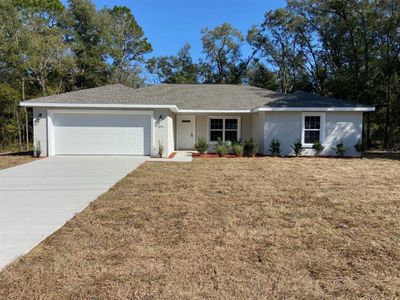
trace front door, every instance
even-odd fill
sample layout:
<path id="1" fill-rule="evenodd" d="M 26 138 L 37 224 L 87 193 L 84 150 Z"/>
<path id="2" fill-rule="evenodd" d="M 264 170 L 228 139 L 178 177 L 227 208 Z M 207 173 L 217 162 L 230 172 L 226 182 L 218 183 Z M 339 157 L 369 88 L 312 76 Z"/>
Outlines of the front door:
<path id="1" fill-rule="evenodd" d="M 195 116 L 193 115 L 177 115 L 177 148 L 179 149 L 183 149 L 187 150 L 189 149 L 193 149 L 195 142 Z"/>

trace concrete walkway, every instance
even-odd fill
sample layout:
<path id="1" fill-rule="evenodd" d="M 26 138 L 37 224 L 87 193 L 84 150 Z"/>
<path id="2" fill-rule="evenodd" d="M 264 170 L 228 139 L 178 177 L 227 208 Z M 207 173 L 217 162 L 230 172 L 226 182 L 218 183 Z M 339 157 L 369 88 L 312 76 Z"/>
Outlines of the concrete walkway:
<path id="1" fill-rule="evenodd" d="M 47 158 L 0 171 L 0 270 L 20 255 L 24 254 L 45 238 L 63 225 L 67 221 L 125 176 L 149 158 L 145 157 L 73 157 L 55 157 Z"/>
<path id="2" fill-rule="evenodd" d="M 176 151 L 176 155 L 171 159 L 161 158 L 149 158 L 148 161 L 152 161 L 167 162 L 192 162 L 192 157 L 193 151 Z"/>

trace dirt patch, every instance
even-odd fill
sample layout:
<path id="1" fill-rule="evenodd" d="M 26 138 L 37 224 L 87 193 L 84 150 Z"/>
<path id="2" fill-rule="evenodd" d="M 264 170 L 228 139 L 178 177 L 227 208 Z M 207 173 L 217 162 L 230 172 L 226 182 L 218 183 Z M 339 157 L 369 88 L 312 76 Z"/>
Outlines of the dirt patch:
<path id="1" fill-rule="evenodd" d="M 191 164 L 147 162 L 129 175 L 33 250 L 0 273 L 0 299 L 253 299 L 284 298 L 316 299 L 327 298 L 400 298 L 400 284 L 400 162 L 382 159 L 330 160 L 294 158 L 295 159 L 267 158 L 255 159 L 196 159 Z"/>

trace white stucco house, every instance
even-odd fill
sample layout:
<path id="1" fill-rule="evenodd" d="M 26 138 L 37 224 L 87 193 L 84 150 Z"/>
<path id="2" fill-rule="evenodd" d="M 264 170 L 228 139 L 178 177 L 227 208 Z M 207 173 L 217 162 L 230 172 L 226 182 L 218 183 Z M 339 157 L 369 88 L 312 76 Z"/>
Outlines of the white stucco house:
<path id="1" fill-rule="evenodd" d="M 313 155 L 312 144 L 317 140 L 326 147 L 322 155 L 335 155 L 331 148 L 341 141 L 348 148 L 346 155 L 353 156 L 359 155 L 353 148 L 362 135 L 363 113 L 374 111 L 372 107 L 302 92 L 297 92 L 287 95 L 259 88 L 244 85 L 174 84 L 152 86 L 135 89 L 117 84 L 39 98 L 21 102 L 22 106 L 33 107 L 34 137 L 35 143 L 40 142 L 41 156 L 68 155 L 152 155 L 159 142 L 165 146 L 164 157 L 176 150 L 192 149 L 194 144 L 199 137 L 205 137 L 209 142 L 211 152 L 217 140 L 246 140 L 252 137 L 259 144 L 259 154 L 269 154 L 269 145 L 272 139 L 278 139 L 281 144 L 281 154 L 286 155 L 294 154 L 291 146 L 296 139 L 300 139 L 305 147 L 304 155 Z"/>

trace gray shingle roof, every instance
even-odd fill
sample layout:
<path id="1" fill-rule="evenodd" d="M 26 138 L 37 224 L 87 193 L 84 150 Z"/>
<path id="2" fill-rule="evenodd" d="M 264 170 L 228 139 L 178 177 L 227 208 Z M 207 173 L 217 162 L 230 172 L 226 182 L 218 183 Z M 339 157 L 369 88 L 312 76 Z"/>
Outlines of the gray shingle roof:
<path id="1" fill-rule="evenodd" d="M 273 108 L 282 107 L 313 107 L 330 108 L 339 107 L 343 108 L 352 107 L 367 107 L 367 106 L 332 98 L 325 97 L 303 92 L 296 92 L 292 94 L 283 94 L 260 88 L 250 86 L 222 84 L 165 84 L 134 89 L 118 84 L 100 87 L 38 98 L 27 101 L 28 104 L 128 104 L 155 105 L 176 105 L 179 109 L 202 110 L 249 110 L 260 107 L 269 107 Z"/>
<path id="2" fill-rule="evenodd" d="M 105 86 L 58 94 L 45 97 L 36 98 L 26 102 L 31 104 L 39 103 L 62 104 L 144 104 L 166 104 L 162 98 L 154 98 L 149 95 L 143 93 L 142 89 L 134 89 L 121 84 L 114 84 Z"/>

